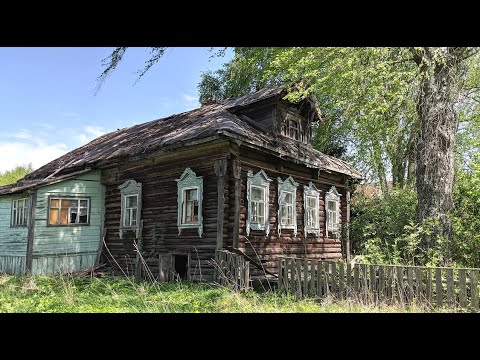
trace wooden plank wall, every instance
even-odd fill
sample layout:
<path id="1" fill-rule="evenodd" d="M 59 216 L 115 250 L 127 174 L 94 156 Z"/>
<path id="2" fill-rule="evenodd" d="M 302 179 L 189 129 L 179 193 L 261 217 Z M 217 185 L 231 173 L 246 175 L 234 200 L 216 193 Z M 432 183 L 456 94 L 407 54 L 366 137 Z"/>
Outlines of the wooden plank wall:
<path id="1" fill-rule="evenodd" d="M 102 170 L 102 183 L 106 185 L 105 214 L 106 240 L 107 247 L 102 250 L 102 258 L 108 262 L 110 270 L 118 274 L 133 275 L 133 264 L 136 254 L 134 243 L 136 241 L 134 232 L 125 232 L 122 240 L 119 236 L 120 214 L 120 193 L 118 186 L 128 179 L 133 179 L 142 184 L 142 206 L 141 217 L 143 221 L 143 252 L 147 258 L 147 264 L 152 274 L 157 276 L 162 271 L 162 278 L 169 280 L 171 254 L 190 254 L 190 280 L 213 281 L 213 267 L 210 262 L 215 256 L 217 229 L 218 198 L 217 193 L 217 177 L 214 167 L 215 160 L 229 158 L 229 142 L 219 142 L 214 144 L 199 145 L 192 149 L 179 150 L 159 156 L 152 155 L 142 160 L 120 164 L 116 167 Z M 199 176 L 203 176 L 203 236 L 199 237 L 197 229 L 182 230 L 180 236 L 177 227 L 177 185 L 176 181 L 188 166 Z M 224 239 L 227 240 L 229 208 L 230 202 L 225 200 L 224 223 Z M 228 188 L 230 171 L 226 171 L 224 199 L 229 199 Z"/>
<path id="2" fill-rule="evenodd" d="M 316 174 L 316 170 L 307 168 L 303 166 L 285 162 L 280 162 L 275 158 L 256 153 L 243 151 L 240 157 L 241 169 L 241 186 L 239 244 L 239 248 L 262 265 L 268 270 L 276 274 L 279 256 L 287 256 L 304 257 L 334 261 L 340 259 L 342 255 L 342 247 L 340 239 L 325 238 L 325 206 L 324 201 L 325 193 L 335 184 L 338 192 L 342 194 L 341 203 L 340 223 L 346 216 L 346 210 L 347 204 L 345 198 L 346 192 L 341 182 L 341 178 L 322 172 L 320 180 Z M 265 232 L 251 230 L 249 236 L 246 235 L 246 219 L 248 206 L 246 197 L 247 171 L 251 169 L 254 174 L 262 168 L 272 180 L 270 184 L 269 208 L 270 230 L 269 235 L 265 237 Z M 285 180 L 290 174 L 299 184 L 296 197 L 297 227 L 297 236 L 293 235 L 293 230 L 282 229 L 280 236 L 278 234 L 278 202 L 277 193 L 278 185 L 277 176 Z M 320 195 L 320 208 L 319 215 L 320 219 L 321 237 L 310 233 L 305 239 L 304 232 L 304 218 L 303 185 L 308 185 L 309 181 L 313 182 L 318 189 L 322 191 Z M 251 267 L 252 275 L 258 276 L 264 275 L 262 270 Z M 230 185 L 233 192 L 233 179 Z M 229 202 L 233 204 L 232 197 Z"/>
<path id="3" fill-rule="evenodd" d="M 90 256 L 98 251 L 101 239 L 103 196 L 102 186 L 100 182 L 100 171 L 98 170 L 81 175 L 76 178 L 38 188 L 37 194 L 37 205 L 35 215 L 35 223 L 32 258 L 32 274 L 47 274 L 73 272 L 90 267 L 95 264 L 95 257 Z M 90 226 L 65 226 L 59 227 L 47 226 L 48 212 L 48 199 L 49 195 L 84 196 L 90 198 Z"/>
<path id="4" fill-rule="evenodd" d="M 23 274 L 25 271 L 25 263 L 27 246 L 28 226 L 16 227 L 10 227 L 11 217 L 12 200 L 29 197 L 27 194 L 20 194 L 12 196 L 4 196 L 0 197 L 0 272 L 19 275 Z"/>
<path id="5" fill-rule="evenodd" d="M 479 269 L 401 266 L 391 265 L 357 264 L 352 265 L 341 262 L 337 263 L 308 259 L 281 257 L 278 263 L 278 288 L 280 292 L 285 292 L 304 297 L 323 297 L 330 295 L 340 299 L 351 298 L 374 304 L 379 302 L 394 303 L 406 305 L 415 303 L 438 309 L 443 307 L 463 309 L 479 312 Z"/>

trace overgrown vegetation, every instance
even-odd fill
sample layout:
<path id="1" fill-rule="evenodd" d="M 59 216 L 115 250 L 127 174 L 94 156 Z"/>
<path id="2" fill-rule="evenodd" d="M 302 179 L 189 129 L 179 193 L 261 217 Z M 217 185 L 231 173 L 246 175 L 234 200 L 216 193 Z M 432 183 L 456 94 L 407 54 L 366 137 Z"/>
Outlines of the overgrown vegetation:
<path id="1" fill-rule="evenodd" d="M 16 182 L 28 174 L 33 171 L 32 164 L 30 163 L 31 164 L 18 166 L 11 170 L 6 171 L 2 173 L 1 171 L 0 173 L 0 186 L 11 184 L 15 183 Z"/>
<path id="2" fill-rule="evenodd" d="M 0 312 L 135 312 L 211 313 L 222 312 L 263 313 L 268 312 L 283 313 L 306 312 L 332 313 L 343 312 L 422 312 L 428 309 L 415 306 L 407 308 L 393 306 L 364 304 L 357 301 L 333 301 L 329 298 L 321 301 L 313 299 L 298 300 L 291 296 L 281 295 L 270 292 L 260 294 L 253 291 L 238 294 L 228 289 L 206 284 L 174 283 L 156 284 L 141 282 L 132 282 L 129 278 L 115 277 L 96 278 L 52 277 L 19 277 L 0 275 Z"/>
<path id="3" fill-rule="evenodd" d="M 351 215 L 350 235 L 353 253 L 361 255 L 363 261 L 371 263 L 379 263 L 440 266 L 445 265 L 463 267 L 480 267 L 480 164 L 478 160 L 471 163 L 469 169 L 457 172 L 453 197 L 456 208 L 448 214 L 451 220 L 453 228 L 453 241 L 448 241 L 440 236 L 435 247 L 427 248 L 423 247 L 421 241 L 424 234 L 430 235 L 435 225 L 432 220 L 419 224 L 416 220 L 416 193 L 410 189 L 396 189 L 383 196 L 375 196 L 368 198 L 364 196 L 357 196 L 352 203 Z"/>

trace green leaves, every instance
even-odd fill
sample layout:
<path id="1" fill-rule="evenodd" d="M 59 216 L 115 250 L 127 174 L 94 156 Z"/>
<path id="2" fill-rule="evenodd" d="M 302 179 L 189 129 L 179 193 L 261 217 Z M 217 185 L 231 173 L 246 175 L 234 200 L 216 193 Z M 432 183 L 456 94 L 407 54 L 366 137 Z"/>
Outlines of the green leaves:
<path id="1" fill-rule="evenodd" d="M 33 171 L 32 164 L 30 163 L 31 164 L 21 166 L 17 166 L 17 167 L 11 170 L 3 172 L 2 174 L 0 171 L 0 186 L 11 184 L 15 183 L 16 182 L 28 174 Z"/>

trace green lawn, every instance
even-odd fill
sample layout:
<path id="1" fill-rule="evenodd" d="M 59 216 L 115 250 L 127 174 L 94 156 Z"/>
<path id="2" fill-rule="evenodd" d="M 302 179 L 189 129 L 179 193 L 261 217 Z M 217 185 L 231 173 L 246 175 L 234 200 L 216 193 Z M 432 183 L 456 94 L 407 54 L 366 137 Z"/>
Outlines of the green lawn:
<path id="1" fill-rule="evenodd" d="M 279 295 L 272 292 L 260 294 L 253 291 L 236 293 L 228 289 L 206 284 L 170 283 L 158 285 L 142 282 L 135 282 L 128 278 L 114 277 L 92 278 L 54 277 L 18 277 L 0 274 L 0 312 L 144 312 L 166 312 L 189 313 L 216 312 L 316 312 L 327 313 L 350 312 L 422 312 L 421 307 L 403 308 L 384 305 L 380 306 L 364 305 L 357 302 L 347 301 L 338 302 L 327 299 L 322 301 L 310 299 L 304 300 L 297 300 L 290 296 Z"/>

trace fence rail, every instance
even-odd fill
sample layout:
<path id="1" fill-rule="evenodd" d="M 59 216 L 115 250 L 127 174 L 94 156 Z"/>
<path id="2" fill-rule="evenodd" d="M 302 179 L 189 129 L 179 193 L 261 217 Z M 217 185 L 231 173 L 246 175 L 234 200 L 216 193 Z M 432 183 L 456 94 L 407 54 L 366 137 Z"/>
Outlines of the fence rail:
<path id="1" fill-rule="evenodd" d="M 322 297 L 330 295 L 340 298 L 345 298 L 355 296 L 376 302 L 381 301 L 409 304 L 416 302 L 439 308 L 446 306 L 462 308 L 479 311 L 479 269 L 403 266 L 387 265 L 355 264 L 355 265 L 308 259 L 283 257 L 279 259 L 278 282 L 279 291 L 291 293 L 297 296 L 304 296 Z"/>
<path id="2" fill-rule="evenodd" d="M 221 285 L 232 286 L 237 290 L 247 290 L 250 286 L 250 280 L 249 267 L 250 263 L 242 256 L 226 250 L 217 250 L 215 254 L 215 259 L 214 268 L 215 272 L 214 276 L 217 282 L 221 284 Z"/>

